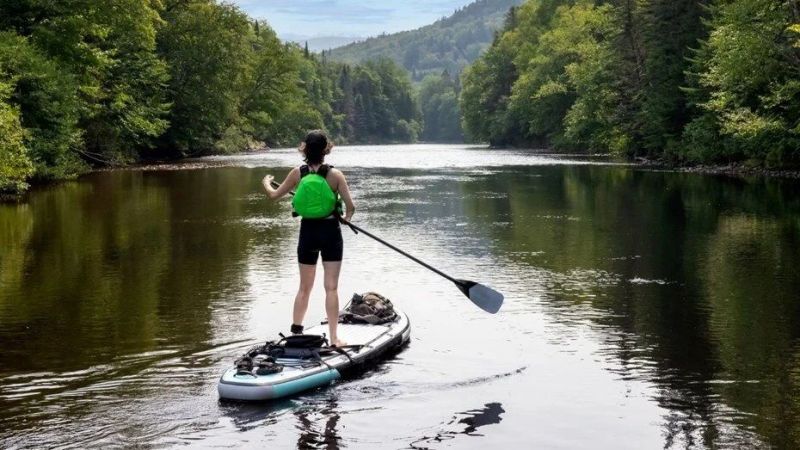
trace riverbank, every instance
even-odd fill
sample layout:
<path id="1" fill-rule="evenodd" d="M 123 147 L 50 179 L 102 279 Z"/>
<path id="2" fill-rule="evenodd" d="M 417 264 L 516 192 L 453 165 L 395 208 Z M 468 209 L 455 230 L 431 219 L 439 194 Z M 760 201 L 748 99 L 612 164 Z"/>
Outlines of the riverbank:
<path id="1" fill-rule="evenodd" d="M 760 177 L 783 178 L 800 179 L 800 170 L 790 170 L 772 169 L 748 167 L 743 165 L 730 164 L 728 165 L 702 165 L 687 167 L 678 167 L 672 170 L 693 173 L 697 173 L 709 175 L 723 175 L 733 177 L 751 177 L 756 176 Z"/>
<path id="2" fill-rule="evenodd" d="M 611 164 L 617 163 L 636 169 L 646 169 L 690 173 L 737 178 L 750 178 L 757 177 L 791 179 L 800 179 L 800 169 L 772 169 L 750 166 L 743 163 L 684 165 L 669 164 L 663 161 L 640 158 L 634 160 L 618 159 L 609 154 L 558 153 L 543 149 L 527 151 L 533 155 L 558 159 L 575 159 L 599 161 L 605 160 Z M 163 171 L 196 170 L 218 167 L 226 167 L 238 165 L 225 155 L 214 155 L 194 158 L 163 160 L 152 160 L 126 165 L 99 167 L 94 168 L 79 176 L 94 173 L 121 171 Z M 287 149 L 258 149 L 227 156 L 246 158 L 261 156 Z M 27 193 L 16 195 L 0 195 L 0 203 L 24 201 Z M 70 180 L 51 180 L 32 184 L 31 189 L 40 188 Z M 487 151 L 508 151 L 513 149 L 492 148 Z M 410 147 L 426 144 L 406 144 Z M 352 146 L 341 146 L 338 148 L 347 148 Z M 526 152 L 522 148 L 515 151 Z M 362 144 L 354 147 L 364 147 Z"/>
<path id="3" fill-rule="evenodd" d="M 744 178 L 749 177 L 759 177 L 800 179 L 800 169 L 773 169 L 751 166 L 744 163 L 710 164 L 685 165 L 668 163 L 663 161 L 639 158 L 633 160 L 617 159 L 609 154 L 558 153 L 547 150 L 531 150 L 532 153 L 538 156 L 558 158 L 574 158 L 598 160 L 604 159 L 621 164 L 636 168 L 650 168 L 658 170 Z M 150 161 L 122 167 L 114 167 L 98 168 L 93 171 L 126 170 L 139 170 L 143 171 L 160 170 L 187 170 L 229 166 L 232 162 L 222 159 L 218 156 L 208 156 L 181 160 Z M 257 156 L 269 153 L 273 149 L 242 152 L 233 156 Z M 433 145 L 458 145 L 456 144 L 429 144 Z M 502 147 L 490 150 L 503 150 Z M 422 143 L 406 145 L 425 145 Z M 380 144 L 382 146 L 391 144 Z"/>
<path id="4" fill-rule="evenodd" d="M 669 164 L 661 161 L 642 159 L 638 159 L 635 163 L 643 167 L 650 167 L 661 170 L 719 176 L 725 176 L 737 178 L 762 177 L 775 178 L 800 179 L 800 169 L 773 169 L 762 167 L 751 166 L 744 163 L 710 164 L 684 165 Z"/>

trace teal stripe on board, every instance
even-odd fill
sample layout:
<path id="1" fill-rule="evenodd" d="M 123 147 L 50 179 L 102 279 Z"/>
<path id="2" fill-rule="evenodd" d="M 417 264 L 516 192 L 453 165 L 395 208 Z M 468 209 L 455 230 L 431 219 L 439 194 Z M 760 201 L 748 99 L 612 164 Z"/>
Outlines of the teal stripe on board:
<path id="1" fill-rule="evenodd" d="M 335 368 L 327 371 L 289 382 L 273 386 L 274 398 L 278 398 L 288 396 L 307 390 L 322 386 L 340 378 L 340 373 Z"/>

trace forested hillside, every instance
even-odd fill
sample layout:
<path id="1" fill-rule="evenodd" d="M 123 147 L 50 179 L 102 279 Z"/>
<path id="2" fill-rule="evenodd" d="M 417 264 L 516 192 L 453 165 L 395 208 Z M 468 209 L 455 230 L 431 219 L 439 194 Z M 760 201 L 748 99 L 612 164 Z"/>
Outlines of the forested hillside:
<path id="1" fill-rule="evenodd" d="M 25 191 L 29 182 L 72 177 L 93 165 L 124 164 L 144 159 L 233 152 L 261 145 L 295 145 L 309 128 L 326 128 L 338 142 L 412 142 L 421 130 L 420 112 L 407 73 L 387 60 L 356 66 L 328 62 L 292 44 L 282 44 L 267 24 L 254 21 L 236 7 L 211 0 L 72 0 L 55 2 L 0 2 L 0 195 Z"/>
<path id="2" fill-rule="evenodd" d="M 375 37 L 326 52 L 327 57 L 352 64 L 379 58 L 389 58 L 408 69 L 415 81 L 422 80 L 428 73 L 438 76 L 447 71 L 453 75 L 459 74 L 466 66 L 477 58 L 490 44 L 496 31 L 501 28 L 505 15 L 511 6 L 518 5 L 524 0 L 479 0 L 456 11 L 453 15 L 416 30 Z"/>
<path id="3" fill-rule="evenodd" d="M 562 149 L 608 151 L 631 156 L 640 155 L 692 162 L 746 161 L 771 166 L 796 165 L 800 157 L 800 0 L 611 0 L 529 0 L 509 15 L 503 33 L 495 40 L 490 50 L 465 73 L 461 98 L 464 127 L 472 139 L 499 145 L 550 145 Z"/>
<path id="4" fill-rule="evenodd" d="M 489 46 L 497 32 L 501 29 L 510 8 L 523 0 L 479 0 L 458 10 L 452 15 L 420 29 L 372 38 L 322 53 L 324 57 L 352 64 L 388 58 L 403 66 L 411 75 L 412 80 L 419 81 L 418 96 L 422 114 L 422 130 L 419 138 L 428 142 L 463 142 L 463 136 L 458 98 L 460 94 L 460 76 L 463 69 L 477 58 Z"/>

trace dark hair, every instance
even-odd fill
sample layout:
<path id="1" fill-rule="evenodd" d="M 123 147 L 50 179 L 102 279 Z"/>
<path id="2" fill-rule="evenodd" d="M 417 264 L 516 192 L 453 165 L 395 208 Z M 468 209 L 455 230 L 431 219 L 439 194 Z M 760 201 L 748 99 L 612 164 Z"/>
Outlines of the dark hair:
<path id="1" fill-rule="evenodd" d="M 304 161 L 308 164 L 322 164 L 326 155 L 330 153 L 332 144 L 328 139 L 324 131 L 320 130 L 313 130 L 308 133 L 303 141 L 302 153 L 304 154 Z"/>

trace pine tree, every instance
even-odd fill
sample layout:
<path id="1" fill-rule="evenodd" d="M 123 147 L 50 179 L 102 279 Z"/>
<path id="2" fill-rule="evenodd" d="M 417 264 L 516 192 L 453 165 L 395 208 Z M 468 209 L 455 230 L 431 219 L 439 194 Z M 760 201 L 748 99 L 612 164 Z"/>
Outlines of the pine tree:
<path id="1" fill-rule="evenodd" d="M 702 22 L 705 9 L 705 1 L 691 0 L 650 0 L 642 6 L 643 36 L 645 51 L 643 78 L 636 122 L 641 124 L 641 146 L 644 153 L 653 156 L 657 156 L 666 149 L 674 149 L 678 144 L 683 129 L 690 120 L 690 113 L 685 93 L 681 88 L 689 84 L 685 74 L 690 66 L 691 49 L 707 32 Z"/>

